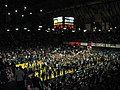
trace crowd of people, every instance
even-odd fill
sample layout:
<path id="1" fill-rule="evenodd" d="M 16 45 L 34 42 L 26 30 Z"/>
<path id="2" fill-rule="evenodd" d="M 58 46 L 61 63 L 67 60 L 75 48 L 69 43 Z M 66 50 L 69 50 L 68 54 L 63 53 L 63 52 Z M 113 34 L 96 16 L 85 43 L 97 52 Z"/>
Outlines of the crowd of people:
<path id="1" fill-rule="evenodd" d="M 83 32 L 83 30 L 80 30 L 78 33 L 77 31 L 73 33 L 74 32 L 71 32 L 71 29 L 70 31 L 71 33 L 63 32 L 61 30 L 61 33 L 56 33 L 58 34 L 54 33 L 50 32 L 51 33 L 43 32 L 38 32 L 40 31 L 32 32 L 26 32 L 12 33 L 11 32 L 3 33 L 0 34 L 1 38 L 0 39 L 1 43 L 0 41 L 0 49 L 7 48 L 13 48 L 13 49 L 17 47 L 21 47 L 21 46 L 26 48 L 30 47 L 31 48 L 35 48 L 33 47 L 40 46 L 42 43 L 42 45 L 46 45 L 50 44 L 54 45 L 58 44 L 57 45 L 61 44 L 65 42 L 74 41 L 76 40 L 82 42 L 87 42 L 85 43 L 92 41 L 90 42 L 97 43 L 118 44 L 120 44 L 120 33 L 118 29 L 117 32 L 114 32 L 114 30 L 111 30 L 109 33 L 107 30 L 103 31 L 96 31 L 98 30 L 94 31 L 96 32 L 90 31 Z M 67 31 L 69 31 L 68 29 Z M 56 30 L 55 32 L 57 32 Z"/>
<path id="2" fill-rule="evenodd" d="M 1 90 L 10 90 L 10 88 L 12 88 L 11 90 L 94 90 L 98 89 L 99 90 L 103 89 L 106 90 L 110 89 L 115 90 L 119 90 L 120 88 L 120 84 L 119 80 L 120 76 L 119 77 L 120 71 L 120 52 L 119 50 L 107 49 L 100 49 L 94 48 L 91 50 L 77 46 L 59 45 L 61 46 L 55 47 L 56 46 L 41 47 L 26 49 L 21 49 L 23 48 L 7 51 L 1 51 L 0 54 L 0 86 Z M 23 63 L 28 63 L 27 68 L 23 68 L 22 66 L 17 67 L 16 65 L 18 64 L 22 64 Z M 31 67 L 34 62 L 35 66 Z M 38 75 L 35 75 L 37 71 Z M 38 63 L 38 62 L 43 62 L 39 64 Z"/>

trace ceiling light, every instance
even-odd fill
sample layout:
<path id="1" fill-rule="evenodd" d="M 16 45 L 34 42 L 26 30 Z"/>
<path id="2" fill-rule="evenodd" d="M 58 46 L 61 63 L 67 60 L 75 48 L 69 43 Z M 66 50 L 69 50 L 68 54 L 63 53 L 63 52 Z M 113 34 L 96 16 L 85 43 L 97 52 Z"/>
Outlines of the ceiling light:
<path id="1" fill-rule="evenodd" d="M 27 31 L 29 32 L 31 30 L 28 29 Z"/>
<path id="2" fill-rule="evenodd" d="M 16 9 L 15 12 L 18 12 Z"/>
<path id="3" fill-rule="evenodd" d="M 27 30 L 27 28 L 24 28 L 24 30 Z"/>
<path id="4" fill-rule="evenodd" d="M 33 12 L 30 12 L 30 16 L 32 13 Z"/>
<path id="5" fill-rule="evenodd" d="M 39 28 L 42 28 L 42 26 L 39 26 Z"/>
<path id="6" fill-rule="evenodd" d="M 40 31 L 42 29 L 37 29 Z"/>
<path id="7" fill-rule="evenodd" d="M 24 17 L 24 15 L 21 16 Z"/>
<path id="8" fill-rule="evenodd" d="M 10 13 L 7 14 L 10 15 Z"/>
<path id="9" fill-rule="evenodd" d="M 39 11 L 42 12 L 42 10 Z"/>
<path id="10" fill-rule="evenodd" d="M 16 28 L 15 31 L 16 29 L 16 31 L 20 29 Z"/>
<path id="11" fill-rule="evenodd" d="M 24 7 L 24 10 L 28 8 L 26 7 Z"/>
<path id="12" fill-rule="evenodd" d="M 11 29 L 7 29 L 8 33 L 10 30 Z"/>
<path id="13" fill-rule="evenodd" d="M 5 7 L 8 7 L 8 5 L 5 5 Z"/>
<path id="14" fill-rule="evenodd" d="M 85 32 L 88 30 L 83 30 Z"/>

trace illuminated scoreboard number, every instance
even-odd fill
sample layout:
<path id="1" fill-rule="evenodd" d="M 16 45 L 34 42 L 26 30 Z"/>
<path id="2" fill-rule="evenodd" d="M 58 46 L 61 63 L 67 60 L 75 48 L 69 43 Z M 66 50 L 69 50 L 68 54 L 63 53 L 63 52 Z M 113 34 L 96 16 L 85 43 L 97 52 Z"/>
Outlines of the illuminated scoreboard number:
<path id="1" fill-rule="evenodd" d="M 70 29 L 74 29 L 74 25 L 65 24 L 65 28 Z"/>

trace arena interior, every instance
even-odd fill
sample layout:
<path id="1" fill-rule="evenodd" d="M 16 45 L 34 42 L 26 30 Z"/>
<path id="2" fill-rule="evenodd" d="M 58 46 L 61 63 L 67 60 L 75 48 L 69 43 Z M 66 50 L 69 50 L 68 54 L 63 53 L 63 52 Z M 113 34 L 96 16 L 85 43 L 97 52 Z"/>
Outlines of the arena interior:
<path id="1" fill-rule="evenodd" d="M 0 90 L 120 90 L 120 0 L 1 0 L 0 3 Z"/>

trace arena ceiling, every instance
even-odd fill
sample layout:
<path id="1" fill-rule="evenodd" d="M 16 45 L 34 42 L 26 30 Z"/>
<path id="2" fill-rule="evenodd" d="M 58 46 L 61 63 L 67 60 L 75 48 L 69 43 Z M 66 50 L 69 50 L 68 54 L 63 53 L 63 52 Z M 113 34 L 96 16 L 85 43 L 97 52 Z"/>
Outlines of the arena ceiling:
<path id="1" fill-rule="evenodd" d="M 24 27 L 23 23 L 24 24 L 27 26 L 33 26 L 33 27 L 39 24 L 44 24 L 44 26 L 51 25 L 53 16 L 54 17 L 61 16 L 71 16 L 75 17 L 76 21 L 76 23 L 84 24 L 89 23 L 91 23 L 95 21 L 100 22 L 109 22 L 111 26 L 119 26 L 120 24 L 120 1 L 118 0 L 3 0 L 5 1 L 1 1 L 0 12 L 0 19 L 1 19 L 0 23 L 1 27 L 5 27 L 5 28 L 10 26 L 14 27 L 15 26 L 20 26 L 22 25 Z M 15 9 L 19 10 L 19 15 L 14 14 L 14 10 L 17 10 Z M 21 16 L 23 13 L 26 17 L 23 19 L 20 18 L 20 14 Z M 6 15 L 10 12 L 13 13 L 10 17 Z M 27 6 L 27 10 L 24 12 L 23 8 Z M 32 14 L 31 16 L 27 14 L 31 12 L 32 12 Z M 3 6 L 8 5 L 8 7 L 7 9 Z M 39 11 L 42 10 L 42 12 Z"/>

